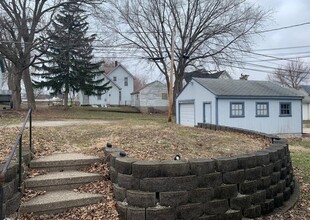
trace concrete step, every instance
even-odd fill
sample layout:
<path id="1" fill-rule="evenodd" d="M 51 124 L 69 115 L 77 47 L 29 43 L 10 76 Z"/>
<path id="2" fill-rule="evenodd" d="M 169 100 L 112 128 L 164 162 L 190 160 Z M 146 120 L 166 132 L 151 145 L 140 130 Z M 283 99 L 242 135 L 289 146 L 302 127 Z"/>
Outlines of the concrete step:
<path id="1" fill-rule="evenodd" d="M 62 212 L 74 207 L 78 207 L 96 203 L 100 202 L 103 198 L 101 194 L 81 193 L 70 191 L 65 190 L 63 191 L 57 191 L 47 192 L 46 194 L 38 196 L 24 203 L 20 207 L 20 213 L 30 213 L 32 212 L 36 214 L 53 214 Z"/>
<path id="2" fill-rule="evenodd" d="M 85 167 L 97 162 L 100 162 L 100 158 L 95 156 L 86 155 L 79 153 L 57 153 L 49 156 L 42 157 L 38 159 L 34 160 L 32 160 L 30 164 L 30 168 L 38 169 L 42 169 L 48 171 L 56 171 L 73 170 L 77 170 L 81 168 Z"/>
<path id="3" fill-rule="evenodd" d="M 90 173 L 78 171 L 65 171 L 63 172 L 53 172 L 31 178 L 25 180 L 25 187 L 32 190 L 41 191 L 66 190 L 69 189 L 73 189 L 83 184 L 102 180 L 103 176 L 99 174 Z"/>

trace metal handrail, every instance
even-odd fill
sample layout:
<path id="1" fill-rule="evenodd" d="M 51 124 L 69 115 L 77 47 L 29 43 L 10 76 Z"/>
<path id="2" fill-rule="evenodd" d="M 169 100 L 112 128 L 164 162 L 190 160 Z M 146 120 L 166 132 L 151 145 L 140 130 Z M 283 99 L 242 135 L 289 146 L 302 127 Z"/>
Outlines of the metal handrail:
<path id="1" fill-rule="evenodd" d="M 19 176 L 19 189 L 20 189 L 22 182 L 22 137 L 27 123 L 29 120 L 29 148 L 31 153 L 32 151 L 32 109 L 29 109 L 22 126 L 20 129 L 16 139 L 16 141 L 10 152 L 10 153 L 3 167 L 2 171 L 0 175 L 0 185 L 4 183 L 5 181 L 5 175 L 7 171 L 11 161 L 16 151 L 17 147 L 19 147 L 19 153 L 18 162 L 19 168 L 18 172 Z M 3 209 L 2 211 L 3 195 L 3 190 L 1 186 L 0 188 L 0 218 L 1 220 Z"/>

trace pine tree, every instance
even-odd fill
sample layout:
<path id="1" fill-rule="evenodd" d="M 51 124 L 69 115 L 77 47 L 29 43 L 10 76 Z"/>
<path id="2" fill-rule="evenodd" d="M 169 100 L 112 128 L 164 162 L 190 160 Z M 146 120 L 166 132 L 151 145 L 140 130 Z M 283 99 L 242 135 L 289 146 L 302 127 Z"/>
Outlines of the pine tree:
<path id="1" fill-rule="evenodd" d="M 48 37 L 45 39 L 46 43 L 40 50 L 44 54 L 44 58 L 40 58 L 42 65 L 38 67 L 39 73 L 34 73 L 33 75 L 39 76 L 43 79 L 40 81 L 33 81 L 36 88 L 47 88 L 51 90 L 51 95 L 64 94 L 64 105 L 68 106 L 68 98 L 69 92 L 75 93 L 82 90 L 85 95 L 101 95 L 111 88 L 108 84 L 110 82 L 104 83 L 103 71 L 99 70 L 100 63 L 92 63 L 93 56 L 92 54 L 93 50 L 92 43 L 95 39 L 95 35 L 85 36 L 88 28 L 87 16 L 79 3 L 73 3 L 71 2 L 64 5 L 60 12 L 56 17 L 56 20 L 52 22 L 53 29 L 47 33 Z"/>

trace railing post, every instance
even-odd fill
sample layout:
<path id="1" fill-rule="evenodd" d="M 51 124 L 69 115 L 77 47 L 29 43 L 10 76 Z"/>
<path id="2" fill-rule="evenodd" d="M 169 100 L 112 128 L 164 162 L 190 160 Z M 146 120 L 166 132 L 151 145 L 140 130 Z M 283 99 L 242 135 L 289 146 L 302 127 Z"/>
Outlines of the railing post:
<path id="1" fill-rule="evenodd" d="M 30 109 L 29 122 L 29 145 L 30 153 L 32 153 L 32 109 Z"/>
<path id="2" fill-rule="evenodd" d="M 22 184 L 22 135 L 20 135 L 19 142 L 19 186 L 18 184 L 19 191 Z"/>

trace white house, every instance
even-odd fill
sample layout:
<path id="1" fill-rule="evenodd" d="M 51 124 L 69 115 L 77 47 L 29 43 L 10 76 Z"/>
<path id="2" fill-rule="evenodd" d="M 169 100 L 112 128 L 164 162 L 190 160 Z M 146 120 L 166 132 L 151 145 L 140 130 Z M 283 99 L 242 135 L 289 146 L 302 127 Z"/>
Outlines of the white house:
<path id="1" fill-rule="evenodd" d="M 167 111 L 169 102 L 168 99 L 168 95 L 167 86 L 161 82 L 157 81 L 155 81 L 146 85 L 142 88 L 132 93 L 131 94 L 132 98 L 132 102 L 131 105 L 137 108 L 142 112 L 146 113 L 148 112 Z"/>
<path id="2" fill-rule="evenodd" d="M 179 124 L 191 126 L 197 125 L 197 123 L 206 123 L 247 129 L 270 134 L 294 134 L 298 135 L 302 134 L 302 100 L 303 96 L 295 90 L 282 87 L 273 83 L 265 81 L 229 80 L 193 78 L 183 90 L 176 100 L 176 119 Z"/>
<path id="3" fill-rule="evenodd" d="M 4 62 L 2 58 L 0 58 L 0 103 L 10 103 L 11 97 L 11 92 L 12 91 L 8 90 L 7 82 L 6 84 L 3 75 L 5 71 L 5 69 Z"/>
<path id="4" fill-rule="evenodd" d="M 303 105 L 303 120 L 310 120 L 310 85 L 302 85 L 300 89 L 300 93 L 301 92 L 303 96 L 304 94 Z"/>
<path id="5" fill-rule="evenodd" d="M 100 96 L 87 96 L 82 93 L 84 92 L 79 92 L 79 100 L 81 105 L 98 105 L 102 106 L 109 105 L 131 105 L 131 93 L 133 92 L 134 84 L 134 76 L 122 65 L 116 62 L 116 66 L 109 72 L 102 75 L 105 79 L 104 82 L 110 82 L 109 86 L 113 87 L 105 93 Z"/>

